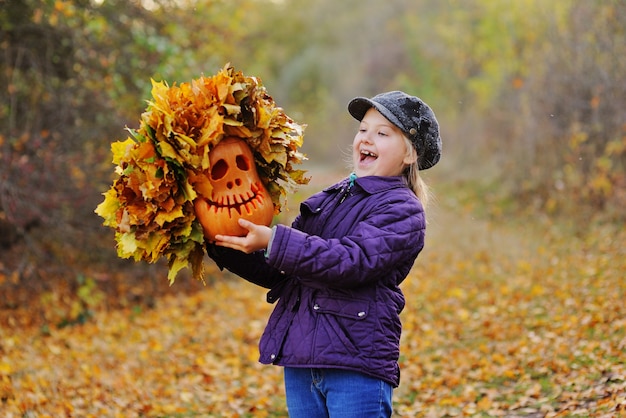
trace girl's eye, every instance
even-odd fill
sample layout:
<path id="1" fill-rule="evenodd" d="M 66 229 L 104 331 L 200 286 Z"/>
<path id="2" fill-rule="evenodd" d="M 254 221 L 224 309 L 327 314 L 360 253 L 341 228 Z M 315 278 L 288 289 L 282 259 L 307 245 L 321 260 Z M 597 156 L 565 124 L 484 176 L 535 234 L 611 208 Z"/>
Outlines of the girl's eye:
<path id="1" fill-rule="evenodd" d="M 377 133 L 381 136 L 388 136 L 386 132 L 379 131 L 381 132 Z"/>

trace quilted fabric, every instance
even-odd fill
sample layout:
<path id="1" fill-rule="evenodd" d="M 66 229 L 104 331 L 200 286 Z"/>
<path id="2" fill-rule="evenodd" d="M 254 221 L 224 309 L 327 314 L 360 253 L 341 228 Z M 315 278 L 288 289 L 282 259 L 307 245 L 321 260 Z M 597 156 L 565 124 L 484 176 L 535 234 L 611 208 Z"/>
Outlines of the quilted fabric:
<path id="1" fill-rule="evenodd" d="M 248 255 L 230 250 L 212 248 L 209 253 L 220 265 L 253 282 L 270 289 L 267 301 L 278 301 L 260 342 L 260 359 L 262 363 L 294 367 L 338 368 L 358 371 L 384 380 L 397 387 L 400 378 L 398 363 L 401 326 L 399 315 L 406 304 L 399 285 L 405 279 L 424 244 L 425 220 L 422 206 L 401 177 L 366 177 L 358 179 L 348 191 L 348 178 L 302 202 L 300 214 L 290 228 L 277 225 L 268 260 L 260 253 Z"/>

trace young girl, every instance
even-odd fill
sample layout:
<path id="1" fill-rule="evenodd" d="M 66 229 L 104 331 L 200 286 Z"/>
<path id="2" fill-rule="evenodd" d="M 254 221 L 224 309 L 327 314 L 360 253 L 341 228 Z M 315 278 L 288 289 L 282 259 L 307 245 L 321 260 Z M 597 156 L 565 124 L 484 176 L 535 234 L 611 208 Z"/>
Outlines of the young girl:
<path id="1" fill-rule="evenodd" d="M 399 315 L 406 303 L 399 286 L 406 277 L 423 247 L 426 222 L 423 208 L 427 199 L 427 190 L 418 172 L 433 166 L 440 159 L 441 143 L 438 123 L 431 109 L 421 99 L 395 90 L 370 98 L 354 98 L 348 105 L 349 113 L 361 123 L 352 145 L 354 171 L 349 177 L 304 201 L 299 214 L 291 226 L 277 225 L 271 228 L 240 219 L 239 224 L 250 232 L 244 237 L 216 236 L 216 242 L 207 245 L 208 253 L 222 269 L 226 268 L 251 282 L 269 289 L 267 300 L 271 303 L 278 301 L 260 341 L 260 362 L 283 366 L 288 411 L 291 417 L 389 417 L 392 413 L 392 390 L 399 385 L 400 373 L 398 364 L 401 327 Z"/>

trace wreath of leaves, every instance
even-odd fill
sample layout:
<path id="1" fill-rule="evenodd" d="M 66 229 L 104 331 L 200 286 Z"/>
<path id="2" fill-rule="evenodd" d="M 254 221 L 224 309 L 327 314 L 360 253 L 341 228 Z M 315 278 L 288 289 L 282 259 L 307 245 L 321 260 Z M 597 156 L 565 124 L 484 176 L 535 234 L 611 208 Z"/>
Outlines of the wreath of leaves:
<path id="1" fill-rule="evenodd" d="M 193 278 L 203 278 L 204 238 L 202 228 L 194 212 L 193 201 L 199 197 L 210 198 L 212 189 L 209 179 L 209 152 L 222 138 L 234 136 L 246 140 L 253 152 L 259 176 L 264 183 L 273 201 L 276 214 L 281 211 L 281 201 L 299 185 L 307 183 L 306 171 L 294 169 L 294 164 L 302 163 L 306 158 L 298 149 L 302 146 L 305 126 L 295 122 L 277 106 L 258 78 L 246 76 L 228 64 L 214 76 L 195 79 L 190 82 L 170 86 L 165 82 L 152 81 L 152 96 L 136 130 L 126 128 L 130 134 L 126 140 L 114 142 L 111 147 L 117 177 L 94 212 L 105 219 L 103 224 L 114 229 L 118 256 L 152 263 L 165 256 L 168 261 L 168 279 L 171 285 L 182 268 L 191 267 Z"/>

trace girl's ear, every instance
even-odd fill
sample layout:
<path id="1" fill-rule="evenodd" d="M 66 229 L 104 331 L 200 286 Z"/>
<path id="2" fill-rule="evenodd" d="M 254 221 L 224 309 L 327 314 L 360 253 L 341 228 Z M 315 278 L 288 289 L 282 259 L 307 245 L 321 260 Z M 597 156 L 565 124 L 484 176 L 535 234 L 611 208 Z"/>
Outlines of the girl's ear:
<path id="1" fill-rule="evenodd" d="M 410 145 L 407 150 L 407 152 L 403 161 L 403 163 L 407 166 L 409 166 L 417 162 L 418 157 L 417 152 L 414 147 Z"/>

